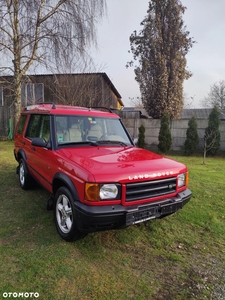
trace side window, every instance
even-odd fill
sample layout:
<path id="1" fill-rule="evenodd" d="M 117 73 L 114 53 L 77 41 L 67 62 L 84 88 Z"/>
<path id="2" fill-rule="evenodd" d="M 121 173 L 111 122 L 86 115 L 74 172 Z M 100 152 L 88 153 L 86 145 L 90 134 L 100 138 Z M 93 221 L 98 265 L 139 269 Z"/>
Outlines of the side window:
<path id="1" fill-rule="evenodd" d="M 17 131 L 18 134 L 22 134 L 26 119 L 26 115 L 22 115 L 19 122 L 18 126 Z"/>
<path id="2" fill-rule="evenodd" d="M 48 141 L 50 137 L 50 116 L 46 115 L 31 115 L 30 118 L 28 129 L 26 135 L 27 138 L 31 139 L 36 137 L 40 137 L 46 139 L 44 140 Z"/>
<path id="3" fill-rule="evenodd" d="M 41 117 L 41 122 L 40 126 L 39 137 L 41 137 L 45 139 L 47 143 L 48 140 L 49 142 L 50 134 L 50 116 L 46 115 L 45 115 Z"/>
<path id="4" fill-rule="evenodd" d="M 30 117 L 28 129 L 26 135 L 26 137 L 32 139 L 32 138 L 37 137 L 39 136 L 38 132 L 40 117 L 42 116 L 38 115 L 31 115 Z"/>

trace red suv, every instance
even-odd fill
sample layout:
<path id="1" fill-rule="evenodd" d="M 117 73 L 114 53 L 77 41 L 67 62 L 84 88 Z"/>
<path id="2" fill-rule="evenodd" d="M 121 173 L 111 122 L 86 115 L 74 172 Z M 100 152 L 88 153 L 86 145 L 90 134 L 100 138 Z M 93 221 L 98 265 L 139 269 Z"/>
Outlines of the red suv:
<path id="1" fill-rule="evenodd" d="M 188 188 L 188 171 L 186 166 L 146 150 L 136 147 L 118 115 L 109 110 L 105 111 L 89 108 L 58 105 L 45 103 L 26 107 L 22 112 L 16 129 L 14 155 L 19 164 L 17 168 L 20 185 L 24 190 L 32 187 L 34 180 L 48 190 L 51 195 L 55 223 L 59 235 L 64 239 L 69 241 L 78 239 L 83 233 L 120 228 L 148 220 L 165 216 L 173 213 L 182 208 L 191 199 L 191 192 Z"/>

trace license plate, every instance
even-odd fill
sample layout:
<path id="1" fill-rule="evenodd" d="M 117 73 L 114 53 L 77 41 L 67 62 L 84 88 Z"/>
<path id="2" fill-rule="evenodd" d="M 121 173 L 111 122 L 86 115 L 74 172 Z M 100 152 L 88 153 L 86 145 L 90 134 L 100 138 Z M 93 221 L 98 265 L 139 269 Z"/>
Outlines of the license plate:
<path id="1" fill-rule="evenodd" d="M 171 214 L 177 211 L 182 208 L 182 204 L 181 202 L 179 203 L 170 203 L 159 206 L 152 207 L 141 209 L 140 209 L 137 211 L 131 213 L 127 213 L 126 218 L 126 225 L 128 226 L 134 224 L 135 224 L 159 217 L 164 215 Z"/>
<path id="2" fill-rule="evenodd" d="M 150 207 L 152 208 L 148 208 L 134 212 L 130 213 L 129 212 L 126 216 L 126 223 L 127 227 L 129 225 L 135 224 L 149 220 L 155 218 L 158 212 L 158 207 Z"/>

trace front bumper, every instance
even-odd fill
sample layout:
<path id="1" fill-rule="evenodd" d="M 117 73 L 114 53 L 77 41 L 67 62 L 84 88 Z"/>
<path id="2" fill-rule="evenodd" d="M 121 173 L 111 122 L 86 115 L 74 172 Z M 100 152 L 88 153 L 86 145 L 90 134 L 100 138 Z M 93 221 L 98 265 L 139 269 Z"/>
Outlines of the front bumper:
<path id="1" fill-rule="evenodd" d="M 78 229 L 83 232 L 91 232 L 96 231 L 113 229 L 120 228 L 146 221 L 152 219 L 157 218 L 161 218 L 165 216 L 169 215 L 177 211 L 183 207 L 191 198 L 192 192 L 187 188 L 184 192 L 178 193 L 176 197 L 170 198 L 152 203 L 138 205 L 125 207 L 121 205 L 109 206 L 88 206 L 81 203 L 77 201 L 75 203 L 75 212 Z"/>

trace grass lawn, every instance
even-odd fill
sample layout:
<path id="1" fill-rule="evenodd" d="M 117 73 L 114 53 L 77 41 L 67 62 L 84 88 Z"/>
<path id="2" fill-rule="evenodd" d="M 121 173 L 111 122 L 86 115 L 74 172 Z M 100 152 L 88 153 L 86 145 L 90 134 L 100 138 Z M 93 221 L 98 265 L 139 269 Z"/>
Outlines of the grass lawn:
<path id="1" fill-rule="evenodd" d="M 202 165 L 202 157 L 195 157 L 172 156 L 170 157 L 184 163 L 189 167 L 190 188 L 193 193 L 191 201 L 180 211 L 170 217 L 150 221 L 121 230 L 93 233 L 74 243 L 68 243 L 61 239 L 57 233 L 53 221 L 53 212 L 45 210 L 49 195 L 40 186 L 30 191 L 24 191 L 19 186 L 18 177 L 15 172 L 17 164 L 13 155 L 13 142 L 0 141 L 0 248 L 0 299 L 11 293 L 39 293 L 39 299 L 50 300 L 66 300 L 81 299 L 96 300 L 107 299 L 123 300 L 127 299 L 144 300 L 211 299 L 216 300 L 225 299 L 225 158 L 207 158 L 206 165 Z"/>

